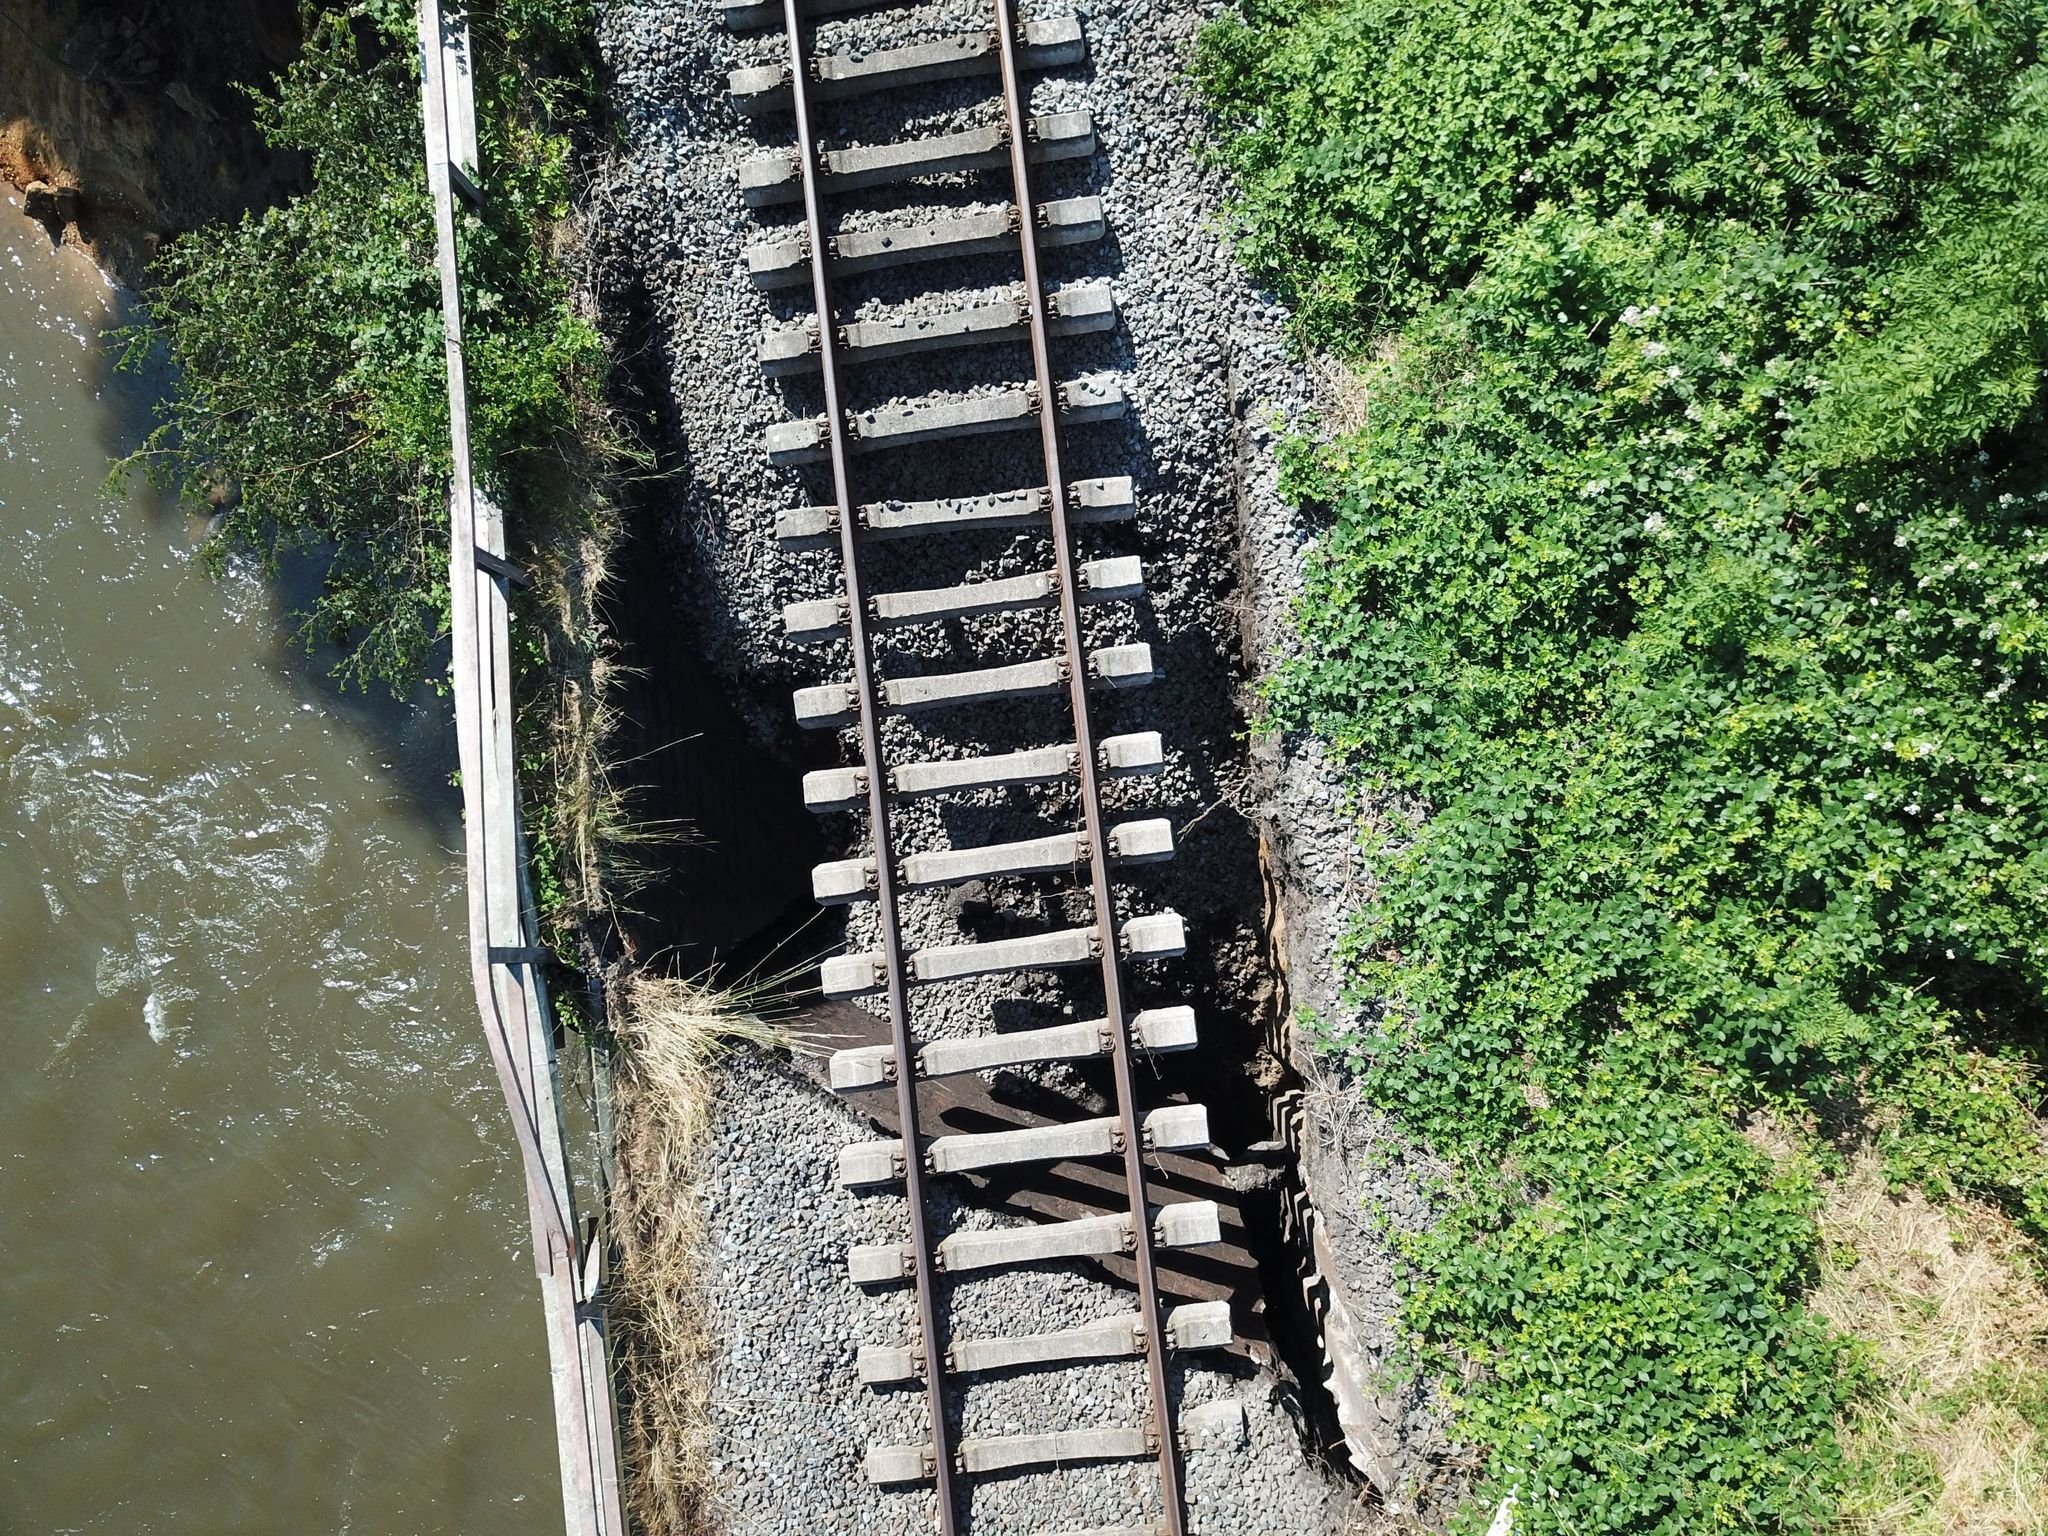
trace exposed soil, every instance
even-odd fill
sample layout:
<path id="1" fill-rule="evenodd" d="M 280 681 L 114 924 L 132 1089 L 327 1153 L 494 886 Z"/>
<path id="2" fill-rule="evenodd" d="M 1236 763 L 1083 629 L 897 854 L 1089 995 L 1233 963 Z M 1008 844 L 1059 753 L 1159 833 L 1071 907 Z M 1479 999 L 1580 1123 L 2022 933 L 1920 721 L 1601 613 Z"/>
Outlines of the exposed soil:
<path id="1" fill-rule="evenodd" d="M 0 175 L 30 194 L 28 208 L 58 239 L 82 244 L 108 274 L 127 286 L 138 287 L 161 242 L 219 219 L 274 202 L 305 184 L 303 156 L 269 149 L 257 131 L 243 85 L 262 85 L 297 56 L 301 35 L 296 0 L 11 0 L 0 12 Z"/>

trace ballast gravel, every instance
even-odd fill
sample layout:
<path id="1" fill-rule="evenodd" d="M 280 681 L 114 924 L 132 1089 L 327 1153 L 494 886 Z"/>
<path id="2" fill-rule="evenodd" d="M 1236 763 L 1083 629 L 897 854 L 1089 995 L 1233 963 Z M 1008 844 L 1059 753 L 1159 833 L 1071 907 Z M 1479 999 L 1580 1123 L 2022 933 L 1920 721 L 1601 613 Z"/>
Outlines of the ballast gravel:
<path id="1" fill-rule="evenodd" d="M 902 1240 L 906 1226 L 900 1195 L 857 1195 L 837 1188 L 833 1171 L 840 1146 L 873 1135 L 863 1120 L 768 1057 L 747 1050 L 730 1059 L 704 1165 L 703 1205 L 709 1244 L 703 1288 L 719 1344 L 710 1400 L 725 1529 L 732 1536 L 858 1531 L 863 1536 L 925 1536 L 935 1527 L 931 1492 L 879 1489 L 865 1480 L 861 1461 L 870 1442 L 918 1444 L 928 1432 L 921 1388 L 869 1389 L 855 1381 L 855 1352 L 861 1341 L 903 1343 L 915 1325 L 906 1291 L 862 1291 L 846 1277 L 850 1244 Z M 1188 1356 L 1178 1372 L 1184 1414 L 1212 1404 L 1239 1409 L 1239 1431 L 1191 1439 L 1185 1454 L 1192 1528 L 1204 1536 L 1297 1536 L 1357 1530 L 1358 1495 L 1307 1465 L 1285 1392 L 1242 1361 Z M 1156 1473 L 1148 1462 L 1083 1466 L 1013 1477 L 969 1479 L 973 1536 L 1086 1530 L 1157 1518 Z M 970 1435 L 1134 1423 L 1141 1412 L 1144 1382 L 1134 1361 L 974 1380 L 963 1426 Z M 956 1317 L 969 1326 L 1058 1328 L 1131 1310 L 1129 1294 L 1067 1266 L 1041 1266 L 963 1281 Z M 994 1225 L 987 1213 L 967 1212 L 965 1226 Z"/>
<path id="2" fill-rule="evenodd" d="M 1110 814 L 1170 818 L 1177 857 L 1118 876 L 1119 918 L 1173 907 L 1188 920 L 1188 956 L 1132 969 L 1135 1006 L 1195 1003 L 1211 1075 L 1222 1061 L 1248 1081 L 1287 1075 L 1293 1050 L 1264 993 L 1262 880 L 1286 925 L 1291 997 L 1333 1020 L 1346 1015 L 1329 956 L 1362 876 L 1338 773 L 1309 743 L 1247 739 L 1245 681 L 1287 653 L 1288 616 L 1315 527 L 1276 494 L 1278 437 L 1330 405 L 1319 380 L 1289 350 L 1282 307 L 1250 288 L 1220 235 L 1224 182 L 1196 159 L 1202 119 L 1184 70 L 1214 1 L 1124 0 L 1083 7 L 1087 60 L 1035 77 L 1032 111 L 1089 111 L 1097 153 L 1040 170 L 1038 198 L 1100 197 L 1109 231 L 1103 242 L 1046 250 L 1048 282 L 1108 281 L 1118 302 L 1116 329 L 1055 344 L 1059 375 L 1108 374 L 1130 401 L 1124 420 L 1067 429 L 1067 477 L 1131 474 L 1138 517 L 1088 531 L 1082 556 L 1140 555 L 1146 598 L 1083 610 L 1087 645 L 1149 643 L 1158 675 L 1152 686 L 1094 694 L 1099 732 L 1162 731 L 1166 771 L 1109 788 Z M 810 314 L 809 285 L 763 292 L 747 278 L 745 248 L 798 230 L 794 208 L 748 209 L 738 192 L 741 163 L 788 140 L 789 116 L 742 117 L 725 95 L 728 70 L 783 57 L 780 32 L 726 33 L 710 0 L 617 0 L 600 6 L 599 41 L 621 130 L 619 150 L 584 209 L 598 284 L 612 314 L 630 313 L 666 376 L 665 429 L 678 456 L 662 532 L 675 612 L 762 740 L 814 767 L 856 761 L 849 738 L 794 730 L 792 690 L 848 676 L 845 646 L 785 640 L 781 606 L 837 590 L 837 554 L 785 550 L 773 536 L 776 513 L 827 499 L 816 473 L 771 467 L 763 443 L 768 427 L 822 409 L 815 380 L 763 378 L 757 335 Z M 720 1364 L 713 1399 L 731 1532 L 931 1530 L 931 1495 L 872 1487 L 860 1469 L 866 1446 L 924 1439 L 922 1395 L 864 1388 L 854 1376 L 854 1346 L 908 1335 L 907 1295 L 863 1295 L 845 1277 L 848 1246 L 907 1235 L 901 1195 L 840 1192 L 831 1173 L 839 1146 L 875 1135 L 870 1124 L 767 1058 L 740 1056 L 726 1077 L 708 1195 Z M 1368 1507 L 1413 1508 L 1444 1452 L 1427 1394 L 1395 1384 L 1381 1427 L 1388 1483 L 1378 1498 L 1304 1449 L 1313 1435 L 1288 1385 L 1234 1358 L 1188 1356 L 1182 1381 L 1191 1513 L 1202 1536 L 1365 1531 Z M 1143 1462 L 972 1481 L 973 1536 L 1085 1530 L 1145 1518 L 1157 1475 Z M 1136 1422 L 1144 1401 L 1141 1369 L 1131 1362 L 973 1382 L 961 1409 L 969 1434 Z M 1038 483 L 1035 434 L 1010 434 L 863 459 L 862 500 L 984 492 Z M 1099 1016 L 1101 997 L 1066 971 L 918 989 L 916 1028 L 928 1037 Z M 1051 614 L 1023 611 L 893 631 L 881 651 L 886 677 L 1048 657 L 1059 644 Z M 962 1283 L 955 1320 L 984 1314 L 1008 1333 L 1058 1328 L 1130 1308 L 1129 1295 L 1085 1273 L 1035 1267 Z M 999 841 L 1072 823 L 1072 791 L 1054 788 L 914 802 L 891 816 L 899 849 Z M 1088 921 L 1084 892 L 1040 882 L 981 901 L 934 891 L 904 904 L 912 943 L 951 943 Z M 1027 700 L 885 721 L 891 753 L 949 758 L 1065 740 L 1061 702 Z M 938 586 L 1050 568 L 1049 540 L 1023 532 L 875 543 L 878 587 Z M 846 281 L 841 307 L 866 319 L 1000 298 L 1017 279 L 1014 256 L 911 265 Z M 991 121 L 992 77 L 824 111 L 832 147 L 954 131 Z M 851 407 L 1018 384 L 1029 374 L 1023 348 L 1002 344 L 860 368 Z M 817 47 L 860 51 L 987 27 L 992 7 L 972 0 L 931 0 L 824 20 Z M 878 228 L 998 206 L 1009 186 L 1006 175 L 949 177 L 863 194 L 840 228 Z M 1393 1370 L 1393 1260 L 1377 1223 L 1346 1220 L 1348 1305 L 1378 1370 Z M 1357 1160 L 1337 1198 L 1425 1218 L 1418 1181 L 1400 1159 Z M 871 903 L 842 916 L 850 949 L 874 943 Z M 1199 1100 L 1206 1085 L 1165 1059 L 1162 1089 Z M 1227 1156 L 1272 1130 L 1242 1125 L 1213 1131 Z M 847 856 L 863 851 L 862 816 L 830 820 Z M 946 1224 L 989 1225 L 999 1218 L 972 1210 L 945 1213 Z M 1063 14 L 1062 0 L 1029 0 L 1026 17 Z"/>

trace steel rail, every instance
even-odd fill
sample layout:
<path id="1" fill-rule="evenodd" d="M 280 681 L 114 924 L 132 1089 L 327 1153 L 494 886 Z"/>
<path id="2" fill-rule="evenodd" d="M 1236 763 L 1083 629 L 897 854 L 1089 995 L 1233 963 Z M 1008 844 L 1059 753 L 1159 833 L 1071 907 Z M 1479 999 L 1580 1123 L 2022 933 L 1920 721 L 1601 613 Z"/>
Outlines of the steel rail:
<path id="1" fill-rule="evenodd" d="M 993 0 L 1016 207 L 1027 212 L 1019 222 L 1020 251 L 1028 299 L 1030 342 L 1050 503 L 1052 536 L 1091 885 L 1102 950 L 1101 972 L 1112 1043 L 1111 1060 L 1122 1133 L 1124 1169 L 1131 1207 L 1136 1271 L 1167 1536 L 1186 1536 L 1181 1464 L 1172 1416 L 1164 1320 L 1145 1194 L 1144 1141 L 1136 1102 L 1129 1014 L 1124 999 L 1097 758 L 1087 692 L 1087 676 L 1078 601 L 1074 536 L 1070 527 L 1057 416 L 1057 388 L 1048 347 L 1049 318 L 1038 252 L 1026 133 L 1029 112 L 1018 53 L 1019 26 L 1014 0 Z M 842 510 L 842 529 L 851 528 L 851 518 Z"/>
<path id="2" fill-rule="evenodd" d="M 945 1356 L 936 1283 L 937 1263 L 929 1222 L 919 1128 L 916 1054 L 910 1019 L 906 954 L 900 932 L 896 867 L 888 811 L 879 701 L 868 635 L 868 611 L 861 577 L 858 504 L 852 492 L 847 423 L 839 382 L 840 346 L 832 298 L 828 232 L 824 217 L 819 146 L 812 119 L 810 59 L 798 0 L 784 0 L 792 95 L 808 241 L 832 479 L 838 517 L 862 755 L 865 762 L 881 943 L 886 968 L 885 993 L 896 1066 L 897 1107 L 902 1138 L 924 1377 L 932 1428 L 933 1465 L 940 1536 L 959 1536 L 952 1439 L 946 1413 Z"/>

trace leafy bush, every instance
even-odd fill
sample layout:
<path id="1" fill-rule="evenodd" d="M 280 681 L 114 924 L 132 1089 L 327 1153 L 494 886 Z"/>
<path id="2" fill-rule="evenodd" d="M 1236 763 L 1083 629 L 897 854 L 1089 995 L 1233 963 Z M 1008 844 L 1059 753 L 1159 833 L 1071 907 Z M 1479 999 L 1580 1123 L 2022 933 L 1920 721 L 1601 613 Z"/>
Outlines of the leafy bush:
<path id="1" fill-rule="evenodd" d="M 1540 1111 L 1516 1146 L 1518 1184 L 1486 1180 L 1409 1254 L 1430 1278 L 1412 1299 L 1408 1318 L 1427 1340 L 1463 1345 L 1460 1364 L 1484 1372 L 1485 1387 L 1468 1395 L 1462 1430 L 1493 1450 L 1495 1480 L 1518 1491 L 1519 1529 L 1666 1531 L 1777 1528 L 1808 1530 L 1824 1524 L 1842 1460 L 1831 1429 L 1848 1380 L 1843 1345 L 1797 1303 L 1811 1283 L 1812 1183 L 1776 1175 L 1724 1117 L 1701 1113 L 1702 1083 L 1684 1071 L 1683 1043 L 1643 1031 L 1598 1050 L 1566 1105 Z M 1532 1203 L 1523 1187 L 1546 1191 Z"/>
<path id="2" fill-rule="evenodd" d="M 403 687 L 417 678 L 447 616 L 445 512 L 440 495 L 449 459 L 445 369 L 432 211 L 425 178 L 412 7 L 384 0 L 307 16 L 304 53 L 257 106 L 270 142 L 308 155 L 312 187 L 286 204 L 176 241 L 159 261 L 134 349 L 164 343 L 179 369 L 179 390 L 136 462 L 198 504 L 219 507 L 211 554 L 250 553 L 272 568 L 287 552 L 310 551 L 327 561 L 325 586 L 303 617 L 306 637 L 348 643 L 343 675 Z M 488 187 L 485 212 L 459 218 L 475 458 L 516 496 L 531 471 L 575 425 L 604 365 L 600 338 L 570 307 L 566 277 L 552 256 L 548 230 L 568 211 L 566 120 L 589 83 L 579 50 L 589 22 L 588 5 L 506 0 L 475 15 L 480 150 Z"/>
<path id="3" fill-rule="evenodd" d="M 1488 244 L 1546 201 L 1604 215 L 1632 202 L 1688 217 L 1735 215 L 1766 229 L 1792 225 L 1857 252 L 1892 228 L 2006 92 L 2016 65 L 2032 62 L 2044 14 L 2038 0 L 1600 0 L 1247 0 L 1242 17 L 1227 17 L 1204 35 L 1197 68 L 1242 192 L 1235 228 L 1251 268 L 1290 290 L 1312 335 L 1351 344 L 1476 272 Z"/>
<path id="4" fill-rule="evenodd" d="M 1930 200 L 1923 227 L 1896 262 L 1881 269 L 1869 305 L 1881 322 L 1874 333 L 1857 334 L 1838 350 L 1810 437 L 1817 458 L 1833 466 L 1947 451 L 2014 424 L 2028 412 L 2040 388 L 2042 358 L 2048 355 L 2048 68 L 2037 66 L 2023 75 L 2013 93 L 2009 117 Z"/>
<path id="5" fill-rule="evenodd" d="M 1224 158 L 1242 178 L 1241 249 L 1297 306 L 1306 339 L 1352 349 L 1393 316 L 1407 322 L 1363 363 L 1366 425 L 1344 441 L 1290 445 L 1288 485 L 1331 516 L 1308 564 L 1297 659 L 1270 686 L 1275 723 L 1313 728 L 1350 753 L 1361 785 L 1429 808 L 1377 847 L 1379 899 L 1359 916 L 1344 957 L 1381 1017 L 1335 1037 L 1369 1093 L 1466 1171 L 1442 1229 L 1412 1245 L 1407 1317 L 1424 1359 L 1460 1376 L 1460 1428 L 1491 1453 L 1478 1522 L 1512 1488 L 1521 1531 L 1809 1530 L 1825 1524 L 1844 1473 L 1832 1426 L 1859 1379 L 1854 1355 L 1803 1310 L 1816 1244 L 1808 1175 L 1768 1163 L 1733 1129 L 1746 1111 L 1873 1136 L 1894 1179 L 1989 1196 L 2048 1238 L 2048 1157 L 2038 1121 L 2048 951 L 2048 681 L 2039 593 L 2048 556 L 2048 477 L 2041 457 L 2043 84 L 2031 60 L 2040 7 L 1510 6 L 1254 3 L 1210 32 L 1201 57 Z"/>

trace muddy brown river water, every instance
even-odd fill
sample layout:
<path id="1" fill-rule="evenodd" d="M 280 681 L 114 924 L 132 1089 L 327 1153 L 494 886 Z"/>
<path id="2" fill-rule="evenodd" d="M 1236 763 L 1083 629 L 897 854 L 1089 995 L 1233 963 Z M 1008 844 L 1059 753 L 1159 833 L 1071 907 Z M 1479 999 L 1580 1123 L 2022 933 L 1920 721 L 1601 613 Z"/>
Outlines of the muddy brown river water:
<path id="1" fill-rule="evenodd" d="M 12 201 L 0 203 L 0 1015 L 11 1051 L 0 1081 L 0 1536 L 80 1532 L 519 1536 L 561 1529 L 540 1312 L 523 1243 L 527 1221 L 503 1106 L 471 1012 L 461 932 L 461 877 L 440 726 L 431 714 L 342 699 L 283 639 L 272 589 L 247 571 L 215 580 L 195 566 L 187 521 L 147 495 L 111 500 L 100 489 L 110 456 L 137 439 L 146 390 L 106 378 L 101 334 L 116 308 L 84 258 L 52 248 Z"/>

